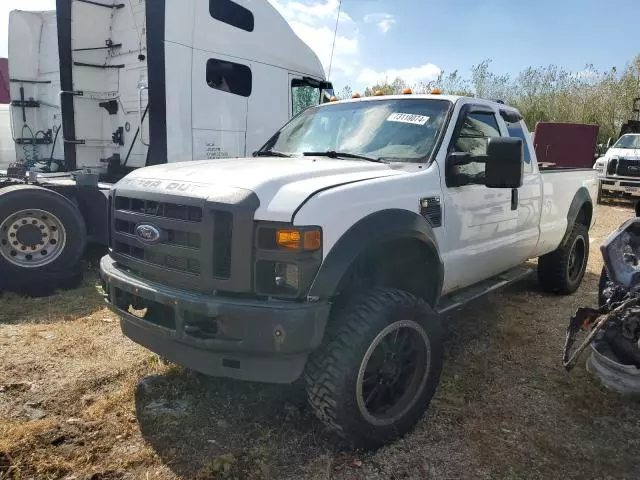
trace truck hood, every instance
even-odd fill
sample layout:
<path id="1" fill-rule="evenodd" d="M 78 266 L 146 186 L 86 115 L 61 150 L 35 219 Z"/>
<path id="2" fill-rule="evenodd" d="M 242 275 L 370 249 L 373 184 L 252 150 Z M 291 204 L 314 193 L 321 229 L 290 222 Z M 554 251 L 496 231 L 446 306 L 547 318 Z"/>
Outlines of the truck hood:
<path id="1" fill-rule="evenodd" d="M 214 201 L 219 198 L 233 196 L 233 189 L 240 189 L 252 191 L 259 197 L 260 205 L 255 215 L 256 220 L 285 221 L 292 221 L 292 215 L 301 204 L 316 192 L 340 185 L 376 178 L 403 174 L 402 170 L 395 170 L 386 164 L 355 160 L 330 159 L 323 157 L 298 157 L 294 158 L 253 157 L 183 162 L 146 167 L 134 171 L 115 185 L 113 189 L 121 189 L 158 192 L 165 191 L 173 195 L 180 195 Z"/>
<path id="2" fill-rule="evenodd" d="M 630 149 L 614 148 L 610 148 L 606 153 L 607 160 L 613 158 L 611 157 L 616 157 L 623 158 L 631 160 L 640 160 L 640 149 Z"/>

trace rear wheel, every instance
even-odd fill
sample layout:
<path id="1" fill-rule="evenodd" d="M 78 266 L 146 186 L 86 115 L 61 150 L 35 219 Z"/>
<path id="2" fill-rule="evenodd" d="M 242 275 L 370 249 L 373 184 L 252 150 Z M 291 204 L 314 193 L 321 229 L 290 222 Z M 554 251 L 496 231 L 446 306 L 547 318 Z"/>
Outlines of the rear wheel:
<path id="1" fill-rule="evenodd" d="M 340 311 L 332 321 L 336 328 L 329 336 L 328 341 L 310 357 L 305 374 L 309 402 L 317 416 L 332 430 L 358 448 L 374 448 L 403 435 L 411 429 L 426 409 L 437 387 L 442 365 L 442 334 L 438 319 L 426 304 L 409 293 L 393 289 L 381 288 L 360 297 Z"/>
<path id="2" fill-rule="evenodd" d="M 580 285 L 584 276 L 589 254 L 589 238 L 587 226 L 576 223 L 566 241 L 554 251 L 540 257 L 538 261 L 538 280 L 541 287 L 547 291 L 560 294 L 569 294 L 575 292 Z"/>
<path id="3" fill-rule="evenodd" d="M 7 273 L 3 276 L 6 284 L 2 288 L 28 293 L 33 292 L 43 293 L 43 286 L 49 285 L 53 288 L 69 283 L 70 277 L 76 276 L 79 262 L 86 243 L 86 231 L 83 217 L 75 205 L 65 197 L 55 192 L 40 187 L 29 185 L 19 185 L 0 190 L 0 270 Z"/>

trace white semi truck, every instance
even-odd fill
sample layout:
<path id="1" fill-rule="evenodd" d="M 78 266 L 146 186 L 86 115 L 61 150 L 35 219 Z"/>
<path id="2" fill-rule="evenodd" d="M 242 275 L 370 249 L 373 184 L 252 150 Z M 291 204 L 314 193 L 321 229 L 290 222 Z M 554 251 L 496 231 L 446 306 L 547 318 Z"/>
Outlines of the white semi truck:
<path id="1" fill-rule="evenodd" d="M 111 184 L 138 167 L 190 160 L 246 156 L 261 146 L 280 125 L 306 107 L 318 104 L 332 93 L 317 55 L 294 33 L 283 17 L 266 1 L 232 0 L 57 0 L 56 11 L 42 12 L 11 11 L 9 26 L 9 63 L 12 133 L 16 146 L 16 162 L 0 179 L 0 269 L 4 283 L 0 288 L 27 287 L 43 280 L 50 284 L 57 278 L 74 272 L 87 242 L 107 245 L 107 192 Z"/>

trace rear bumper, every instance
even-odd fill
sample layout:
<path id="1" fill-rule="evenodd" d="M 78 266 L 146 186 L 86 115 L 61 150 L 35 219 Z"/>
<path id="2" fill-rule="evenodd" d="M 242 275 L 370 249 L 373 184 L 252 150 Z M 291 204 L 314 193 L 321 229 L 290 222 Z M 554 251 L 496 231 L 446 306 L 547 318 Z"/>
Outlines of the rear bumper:
<path id="1" fill-rule="evenodd" d="M 140 278 L 122 268 L 108 255 L 100 261 L 100 271 L 106 294 L 108 307 L 120 316 L 122 332 L 133 341 L 176 363 L 208 375 L 263 382 L 288 383 L 295 381 L 301 374 L 309 353 L 321 343 L 330 310 L 329 303 L 302 303 L 237 299 L 230 299 L 172 288 Z"/>

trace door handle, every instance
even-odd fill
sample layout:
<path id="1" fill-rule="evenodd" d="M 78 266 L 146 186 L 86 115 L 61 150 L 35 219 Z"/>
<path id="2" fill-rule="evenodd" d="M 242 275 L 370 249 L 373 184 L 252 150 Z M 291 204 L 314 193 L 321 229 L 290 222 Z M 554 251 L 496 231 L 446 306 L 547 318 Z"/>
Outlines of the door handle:
<path id="1" fill-rule="evenodd" d="M 511 191 L 511 210 L 517 210 L 518 206 L 518 189 L 516 188 L 512 188 Z"/>

